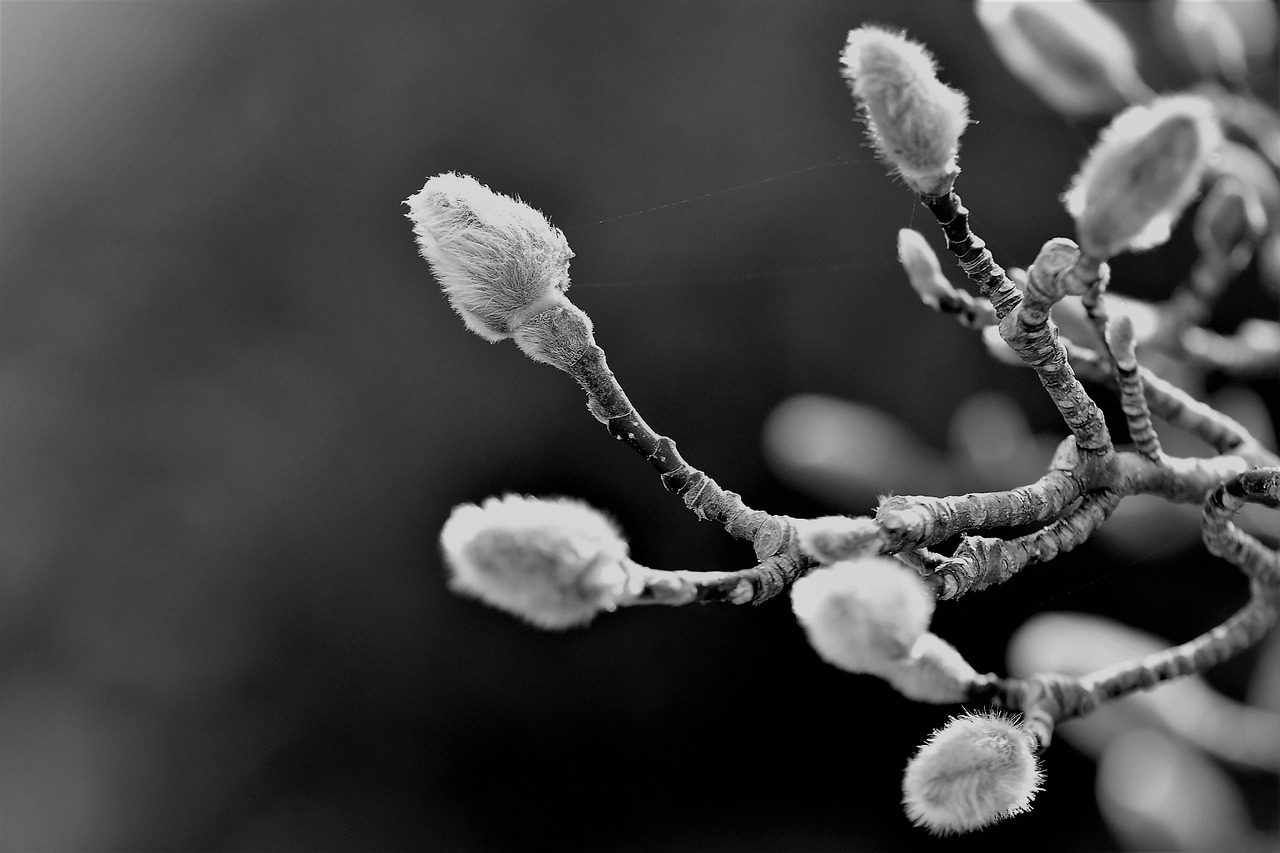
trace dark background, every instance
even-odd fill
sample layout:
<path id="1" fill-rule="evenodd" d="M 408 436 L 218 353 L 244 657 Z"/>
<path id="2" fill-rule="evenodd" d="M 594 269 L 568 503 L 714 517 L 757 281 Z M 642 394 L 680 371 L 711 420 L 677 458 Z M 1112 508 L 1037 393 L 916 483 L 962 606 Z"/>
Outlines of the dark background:
<path id="1" fill-rule="evenodd" d="M 665 851 L 1114 848 L 1093 801 L 1093 763 L 1059 743 L 1034 812 L 970 838 L 933 841 L 901 816 L 899 782 L 905 758 L 953 710 L 908 704 L 879 682 L 826 668 L 808 648 L 783 599 L 758 608 L 637 609 L 601 618 L 589 630 L 547 635 L 447 591 L 435 538 L 452 505 L 507 491 L 576 495 L 610 511 L 630 535 L 635 559 L 659 568 L 720 569 L 750 566 L 750 549 L 697 520 L 586 413 L 579 390 L 563 375 L 468 333 L 447 307 L 414 245 L 401 201 L 441 170 L 464 171 L 547 212 L 574 246 L 572 298 L 592 316 L 613 368 L 648 422 L 678 441 L 685 457 L 757 507 L 800 516 L 871 508 L 823 504 L 787 486 L 766 467 L 759 436 L 769 410 L 794 392 L 834 394 L 882 408 L 939 448 L 953 410 L 974 391 L 997 389 L 1020 400 L 1037 429 L 1063 432 L 1032 376 L 987 359 L 977 337 L 918 306 L 894 260 L 896 229 L 929 219 L 869 155 L 836 61 L 848 29 L 868 21 L 904 27 L 934 50 L 949 82 L 967 91 L 976 123 L 965 135 L 960 189 L 982 233 L 1006 265 L 1028 264 L 1043 239 L 1071 231 L 1058 199 L 1096 127 L 1057 118 L 997 63 L 966 4 L 947 0 L 748 2 L 193 2 L 0 4 L 0 238 L 0 846 L 7 850 L 346 849 Z M 1105 611 L 1181 641 L 1215 624 L 1244 600 L 1244 584 L 1193 546 L 1184 558 L 1113 560 L 1089 547 L 993 592 L 940 608 L 934 624 L 981 670 L 1002 671 L 1006 637 L 1042 608 Z M 1185 85 L 1190 73 L 1151 39 L 1145 3 L 1106 4 L 1139 40 L 1145 78 L 1159 89 Z M 1176 250 L 1127 291 L 1158 298 L 1178 277 Z M 1241 697 L 1253 660 L 1248 654 L 1212 675 L 1223 691 Z M 1259 822 L 1275 827 L 1274 781 L 1249 778 Z"/>

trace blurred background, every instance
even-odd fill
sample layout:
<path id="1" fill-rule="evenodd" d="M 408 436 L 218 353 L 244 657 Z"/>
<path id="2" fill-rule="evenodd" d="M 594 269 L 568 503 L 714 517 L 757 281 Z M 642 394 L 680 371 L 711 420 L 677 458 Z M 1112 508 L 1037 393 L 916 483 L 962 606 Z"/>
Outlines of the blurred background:
<path id="1" fill-rule="evenodd" d="M 1071 230 L 1058 199 L 1098 126 L 1061 119 L 999 65 L 967 4 L 946 0 L 601 3 L 584 0 L 437 2 L 8 2 L 0 4 L 0 842 L 2 850 L 818 851 L 928 849 L 1114 850 L 1122 843 L 1099 816 L 1091 757 L 1055 742 L 1035 811 L 975 836 L 937 841 L 910 827 L 899 804 L 903 763 L 953 709 L 908 704 L 877 680 L 840 673 L 817 660 L 782 599 L 758 608 L 641 608 L 601 618 L 590 629 L 548 635 L 447 591 L 435 538 L 452 505 L 507 491 L 578 496 L 611 512 L 630 536 L 634 558 L 656 568 L 729 569 L 752 565 L 751 548 L 698 521 L 586 413 L 579 390 L 565 376 L 470 334 L 450 311 L 416 250 L 401 202 L 433 174 L 454 169 L 531 202 L 565 230 L 574 250 L 572 298 L 591 315 L 613 368 L 639 410 L 695 464 L 756 507 L 794 515 L 870 512 L 875 495 L 805 488 L 769 462 L 761 441 L 772 410 L 794 394 L 824 394 L 870 406 L 904 424 L 928 452 L 946 455 L 952 418 L 979 391 L 1008 395 L 1037 432 L 1064 434 L 1033 376 L 987 358 L 979 338 L 918 305 L 895 261 L 896 230 L 913 224 L 934 239 L 927 213 L 872 160 L 836 62 L 848 29 L 869 21 L 905 28 L 935 51 L 947 81 L 969 93 L 975 123 L 965 135 L 960 190 L 979 230 L 1005 265 L 1027 265 L 1043 240 Z M 1009 635 L 1038 610 L 1105 614 L 1180 642 L 1214 625 L 1245 601 L 1244 580 L 1188 539 L 1110 551 L 1095 543 L 988 593 L 940 608 L 934 626 L 981 670 L 1003 672 Z M 1144 78 L 1159 90 L 1188 85 L 1193 72 L 1153 36 L 1147 3 L 1105 3 L 1138 44 Z M 1116 269 L 1116 289 L 1152 299 L 1166 295 L 1189 261 L 1175 248 Z M 1275 774 L 1229 770 L 1252 822 L 1277 830 Z M 1245 698 L 1260 652 L 1247 653 L 1207 676 L 1226 696 Z M 1246 287 L 1229 311 L 1275 311 Z M 1255 389 L 1276 415 L 1276 382 L 1260 379 Z M 965 492 L 974 484 L 939 474 L 937 488 Z M 916 491 L 889 470 L 883 490 Z"/>

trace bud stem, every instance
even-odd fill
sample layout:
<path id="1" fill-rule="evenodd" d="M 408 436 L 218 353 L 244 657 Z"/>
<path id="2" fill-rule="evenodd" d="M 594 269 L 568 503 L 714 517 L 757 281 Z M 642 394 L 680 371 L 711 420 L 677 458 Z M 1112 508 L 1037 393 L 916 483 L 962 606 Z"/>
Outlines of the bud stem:
<path id="1" fill-rule="evenodd" d="M 607 426 L 612 435 L 635 450 L 659 473 L 663 487 L 677 495 L 698 518 L 720 524 L 731 536 L 752 542 L 759 564 L 734 576 L 735 580 L 727 586 L 712 580 L 695 600 L 728 600 L 734 603 L 759 602 L 775 595 L 817 564 L 800 551 L 792 520 L 749 508 L 735 492 L 725 490 L 707 475 L 682 459 L 674 441 L 655 432 L 637 412 L 606 362 L 605 352 L 592 339 L 567 371 L 587 393 L 589 408 L 595 417 Z"/>
<path id="2" fill-rule="evenodd" d="M 1204 500 L 1203 537 L 1209 551 L 1239 567 L 1251 580 L 1249 602 L 1221 624 L 1187 642 L 1134 660 L 1106 667 L 1077 678 L 1054 674 L 1037 674 L 1024 679 L 1001 679 L 995 684 L 996 702 L 1022 711 L 1027 727 L 1036 735 L 1042 751 L 1050 742 L 1055 724 L 1090 713 L 1105 701 L 1142 689 L 1150 688 L 1172 679 L 1204 671 L 1231 658 L 1260 640 L 1276 623 L 1280 613 L 1280 554 L 1237 528 L 1230 518 L 1249 502 L 1280 508 L 1280 468 L 1246 470 L 1216 487 Z"/>

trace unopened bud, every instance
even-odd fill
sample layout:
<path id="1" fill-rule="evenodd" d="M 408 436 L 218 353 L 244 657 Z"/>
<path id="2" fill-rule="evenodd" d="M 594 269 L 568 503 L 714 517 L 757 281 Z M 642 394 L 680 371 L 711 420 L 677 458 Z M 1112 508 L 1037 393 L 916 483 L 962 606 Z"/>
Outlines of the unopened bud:
<path id="1" fill-rule="evenodd" d="M 992 45 L 1009 70 L 1058 112 L 1073 116 L 1106 115 L 1127 104 L 1148 99 L 1150 91 L 1137 74 L 1133 48 L 1120 27 L 1085 0 L 977 0 L 976 12 Z"/>
<path id="2" fill-rule="evenodd" d="M 1194 224 L 1194 234 L 1197 245 L 1205 255 L 1216 258 L 1237 260 L 1246 263 L 1256 244 L 1267 231 L 1267 215 L 1256 190 L 1234 177 L 1225 175 L 1214 184 L 1196 210 Z"/>
<path id="3" fill-rule="evenodd" d="M 828 663 L 853 673 L 875 673 L 906 657 L 927 628 L 935 605 L 934 599 L 916 573 L 892 558 L 873 556 L 848 561 L 817 569 L 794 583 L 791 592 L 793 611 L 818 655 Z"/>
<path id="4" fill-rule="evenodd" d="M 1107 328 L 1111 352 L 1118 366 L 1128 370 L 1136 370 L 1136 336 L 1133 322 L 1127 315 L 1117 315 L 1110 318 Z"/>
<path id="5" fill-rule="evenodd" d="M 1173 224 L 1197 191 L 1201 176 L 1222 138 L 1209 101 L 1193 95 L 1179 95 L 1160 99 L 1147 106 L 1132 107 L 1117 116 L 1102 134 L 1063 198 L 1068 211 L 1074 217 L 1081 250 L 1093 259 L 1104 260 L 1124 250 L 1153 248 L 1168 239 Z"/>
<path id="6" fill-rule="evenodd" d="M 1164 12 L 1172 36 L 1192 65 L 1204 77 L 1211 80 L 1220 79 L 1235 83 L 1243 81 L 1247 72 L 1246 41 L 1236 20 L 1228 10 L 1230 4 L 1211 0 L 1168 0 L 1158 7 Z"/>
<path id="7" fill-rule="evenodd" d="M 911 286 L 926 306 L 935 309 L 945 300 L 955 300 L 956 292 L 943 273 L 937 256 L 923 235 L 914 230 L 904 228 L 898 232 L 898 260 L 906 273 Z"/>
<path id="8" fill-rule="evenodd" d="M 967 713 L 953 719 L 943 728 L 934 732 L 907 765 L 903 783 L 903 802 L 909 819 L 938 836 L 971 831 L 1030 809 L 1030 803 L 1041 786 L 1042 777 L 1034 751 L 1034 738 L 1013 719 L 994 713 Z"/>
<path id="9" fill-rule="evenodd" d="M 850 32 L 842 55 L 843 73 L 864 113 L 868 134 L 879 157 L 893 168 L 915 192 L 933 197 L 949 192 L 959 169 L 956 163 L 960 136 L 968 122 L 967 96 L 937 80 L 934 59 L 923 46 L 899 34 L 866 25 Z"/>
<path id="10" fill-rule="evenodd" d="M 980 676 L 955 647 L 931 632 L 925 632 L 918 640 L 906 658 L 882 669 L 877 674 L 905 697 L 913 701 L 940 704 L 966 702 L 970 697 L 970 690 L 977 682 Z"/>
<path id="11" fill-rule="evenodd" d="M 428 180 L 421 190 L 406 200 L 421 254 L 429 262 L 452 307 L 472 331 L 493 343 L 510 337 L 526 318 L 553 306 L 569 286 L 568 265 L 573 255 L 563 234 L 539 212 L 515 198 L 496 193 L 469 176 L 445 172 Z"/>
<path id="12" fill-rule="evenodd" d="M 481 505 L 463 504 L 455 508 L 441 531 L 441 547 L 450 572 L 450 588 L 513 614 L 542 629 L 562 629 L 588 623 L 598 612 L 612 610 L 628 588 L 628 546 L 615 525 L 600 512 L 580 501 L 510 495 L 487 498 Z"/>
<path id="13" fill-rule="evenodd" d="M 830 564 L 858 557 L 872 556 L 878 553 L 881 542 L 880 530 L 874 519 L 866 517 L 829 516 L 812 519 L 796 520 L 795 527 L 801 552 L 822 564 Z"/>
<path id="14" fill-rule="evenodd" d="M 1258 263 L 1259 279 L 1275 298 L 1280 298 L 1280 230 L 1272 230 L 1264 240 L 1258 251 Z"/>

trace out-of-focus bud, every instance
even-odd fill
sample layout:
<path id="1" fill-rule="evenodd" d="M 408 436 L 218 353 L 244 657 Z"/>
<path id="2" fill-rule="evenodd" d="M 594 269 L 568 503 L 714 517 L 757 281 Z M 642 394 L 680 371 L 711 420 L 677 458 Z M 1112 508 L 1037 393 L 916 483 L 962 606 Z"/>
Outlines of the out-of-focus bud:
<path id="1" fill-rule="evenodd" d="M 911 428 L 896 418 L 871 406 L 824 395 L 800 394 L 782 401 L 768 416 L 763 431 L 763 443 L 769 465 L 781 479 L 836 506 L 863 507 L 875 503 L 877 495 L 890 491 L 911 494 L 949 494 L 961 485 L 954 478 L 944 455 L 915 435 Z"/>
<path id="2" fill-rule="evenodd" d="M 1260 281 L 1278 298 L 1280 298 L 1280 228 L 1272 231 L 1264 240 L 1258 251 L 1258 265 Z"/>
<path id="3" fill-rule="evenodd" d="M 1159 332 L 1161 323 L 1160 310 L 1155 304 L 1109 292 L 1106 297 L 1108 313 L 1113 317 L 1122 315 L 1128 317 L 1134 328 L 1136 343 L 1140 345 L 1147 343 Z M 1076 296 L 1067 296 L 1053 306 L 1052 316 L 1059 329 L 1059 333 L 1073 342 L 1084 345 L 1092 345 L 1095 341 L 1095 331 L 1080 297 Z"/>
<path id="4" fill-rule="evenodd" d="M 999 327 L 995 326 L 985 327 L 981 332 L 981 339 L 989 354 L 999 361 L 1007 365 L 1021 367 L 1025 364 L 1021 358 L 1004 340 L 1001 336 Z"/>
<path id="5" fill-rule="evenodd" d="M 817 569 L 794 583 L 791 592 L 793 610 L 812 646 L 823 660 L 846 671 L 857 673 L 875 673 L 907 657 L 928 626 L 935 604 L 933 597 L 915 572 L 890 557 L 865 557 Z"/>
<path id="6" fill-rule="evenodd" d="M 933 58 L 923 46 L 898 34 L 869 25 L 851 31 L 842 55 L 843 73 L 864 113 L 869 137 L 879 157 L 890 165 L 915 192 L 935 197 L 949 192 L 960 169 L 956 162 L 960 137 L 969 120 L 966 95 L 938 81 Z"/>
<path id="7" fill-rule="evenodd" d="M 563 498 L 547 499 L 511 495 L 487 498 L 481 505 L 463 504 L 456 507 L 443 527 L 440 538 L 452 589 L 515 615 L 540 628 L 563 629 L 588 623 L 599 612 L 612 610 L 628 588 L 628 546 L 617 528 L 606 516 L 583 502 Z"/>
<path id="8" fill-rule="evenodd" d="M 1254 188 L 1231 176 L 1224 176 L 1214 183 L 1195 212 L 1194 236 L 1198 246 L 1207 256 L 1233 262 L 1236 267 L 1244 266 L 1252 255 L 1254 248 L 1267 229 L 1267 214 Z"/>
<path id="9" fill-rule="evenodd" d="M 1257 196 L 1266 213 L 1268 222 L 1280 222 L 1280 179 L 1264 157 L 1248 146 L 1226 139 L 1220 147 L 1213 169 L 1214 174 L 1230 176 L 1249 187 Z"/>
<path id="10" fill-rule="evenodd" d="M 1103 752 L 1099 762 L 1095 791 L 1100 812 L 1124 849 L 1173 851 L 1248 850 L 1261 851 L 1273 847 L 1274 840 L 1251 831 L 1253 823 L 1240 790 L 1227 772 L 1196 748 L 1153 730 L 1138 729 L 1123 734 Z"/>
<path id="11" fill-rule="evenodd" d="M 496 193 L 469 176 L 445 172 L 428 180 L 422 189 L 406 200 L 421 254 L 430 264 L 451 305 L 473 332 L 492 342 L 509 338 L 525 319 L 559 303 L 569 285 L 568 266 L 573 255 L 563 234 L 539 212 L 515 198 Z"/>
<path id="12" fill-rule="evenodd" d="M 1237 74 L 1244 75 L 1250 61 L 1258 63 L 1257 67 L 1274 75 L 1274 53 L 1276 46 L 1278 15 L 1274 0 L 1174 0 L 1152 4 L 1157 34 L 1172 55 L 1185 55 L 1190 63 L 1202 74 L 1211 78 L 1219 74 L 1229 82 L 1239 82 L 1243 76 L 1232 77 L 1232 71 L 1223 72 L 1220 67 L 1224 58 L 1230 67 L 1238 67 Z"/>
<path id="13" fill-rule="evenodd" d="M 980 676 L 954 647 L 930 631 L 921 636 L 906 659 L 887 666 L 877 674 L 905 697 L 913 701 L 941 704 L 959 703 L 969 700 L 970 690 Z"/>
<path id="14" fill-rule="evenodd" d="M 1256 59 L 1272 58 L 1277 46 L 1277 34 L 1280 29 L 1280 11 L 1273 0 L 1230 0 L 1221 4 L 1236 23 L 1237 30 L 1243 38 L 1246 50 L 1249 56 Z"/>
<path id="15" fill-rule="evenodd" d="M 1034 737 L 1010 717 L 991 713 L 967 713 L 949 721 L 945 727 L 934 732 L 907 765 L 903 783 L 903 801 L 907 815 L 915 823 L 938 836 L 976 830 L 1008 817 L 1028 810 L 1042 780 L 1034 750 Z"/>
<path id="16" fill-rule="evenodd" d="M 1085 0 L 977 0 L 976 12 L 993 47 L 1009 69 L 1054 109 L 1071 116 L 1107 115 L 1130 103 L 1143 102 L 1151 97 L 1151 91 L 1138 75 L 1133 50 L 1127 37 L 1115 23 Z"/>
<path id="17" fill-rule="evenodd" d="M 1199 74 L 1208 79 L 1239 83 L 1245 80 L 1247 73 L 1247 52 L 1244 37 L 1235 19 L 1226 7 L 1231 4 L 1210 0 L 1168 0 L 1158 5 L 1167 21 L 1167 28 L 1174 41 Z"/>
<path id="18" fill-rule="evenodd" d="M 906 273 L 913 289 L 926 306 L 936 310 L 944 299 L 955 299 L 955 290 L 943 273 L 937 255 L 920 232 L 905 228 L 898 232 L 898 260 Z"/>
<path id="19" fill-rule="evenodd" d="M 1127 731 L 1153 729 L 1164 731 L 1218 758 L 1240 765 L 1274 772 L 1280 764 L 1280 741 L 1275 737 L 1280 720 L 1276 713 L 1238 703 L 1215 691 L 1201 676 L 1192 675 L 1108 701 L 1086 716 L 1064 722 L 1054 732 L 1083 753 L 1096 757 L 1102 755 L 1113 741 Z M 1045 672 L 1078 677 L 1126 661 L 1135 660 L 1168 648 L 1170 641 L 1105 617 L 1082 613 L 1043 612 L 1032 617 L 1012 634 L 1007 653 L 1009 674 L 1019 678 Z"/>
<path id="20" fill-rule="evenodd" d="M 1159 99 L 1146 106 L 1131 107 L 1115 118 L 1102 133 L 1063 198 L 1068 211 L 1074 217 L 1081 251 L 1098 260 L 1104 260 L 1122 251 L 1152 248 L 1168 239 L 1172 226 L 1197 191 L 1202 173 L 1222 140 L 1210 102 L 1196 95 L 1178 95 Z"/>

